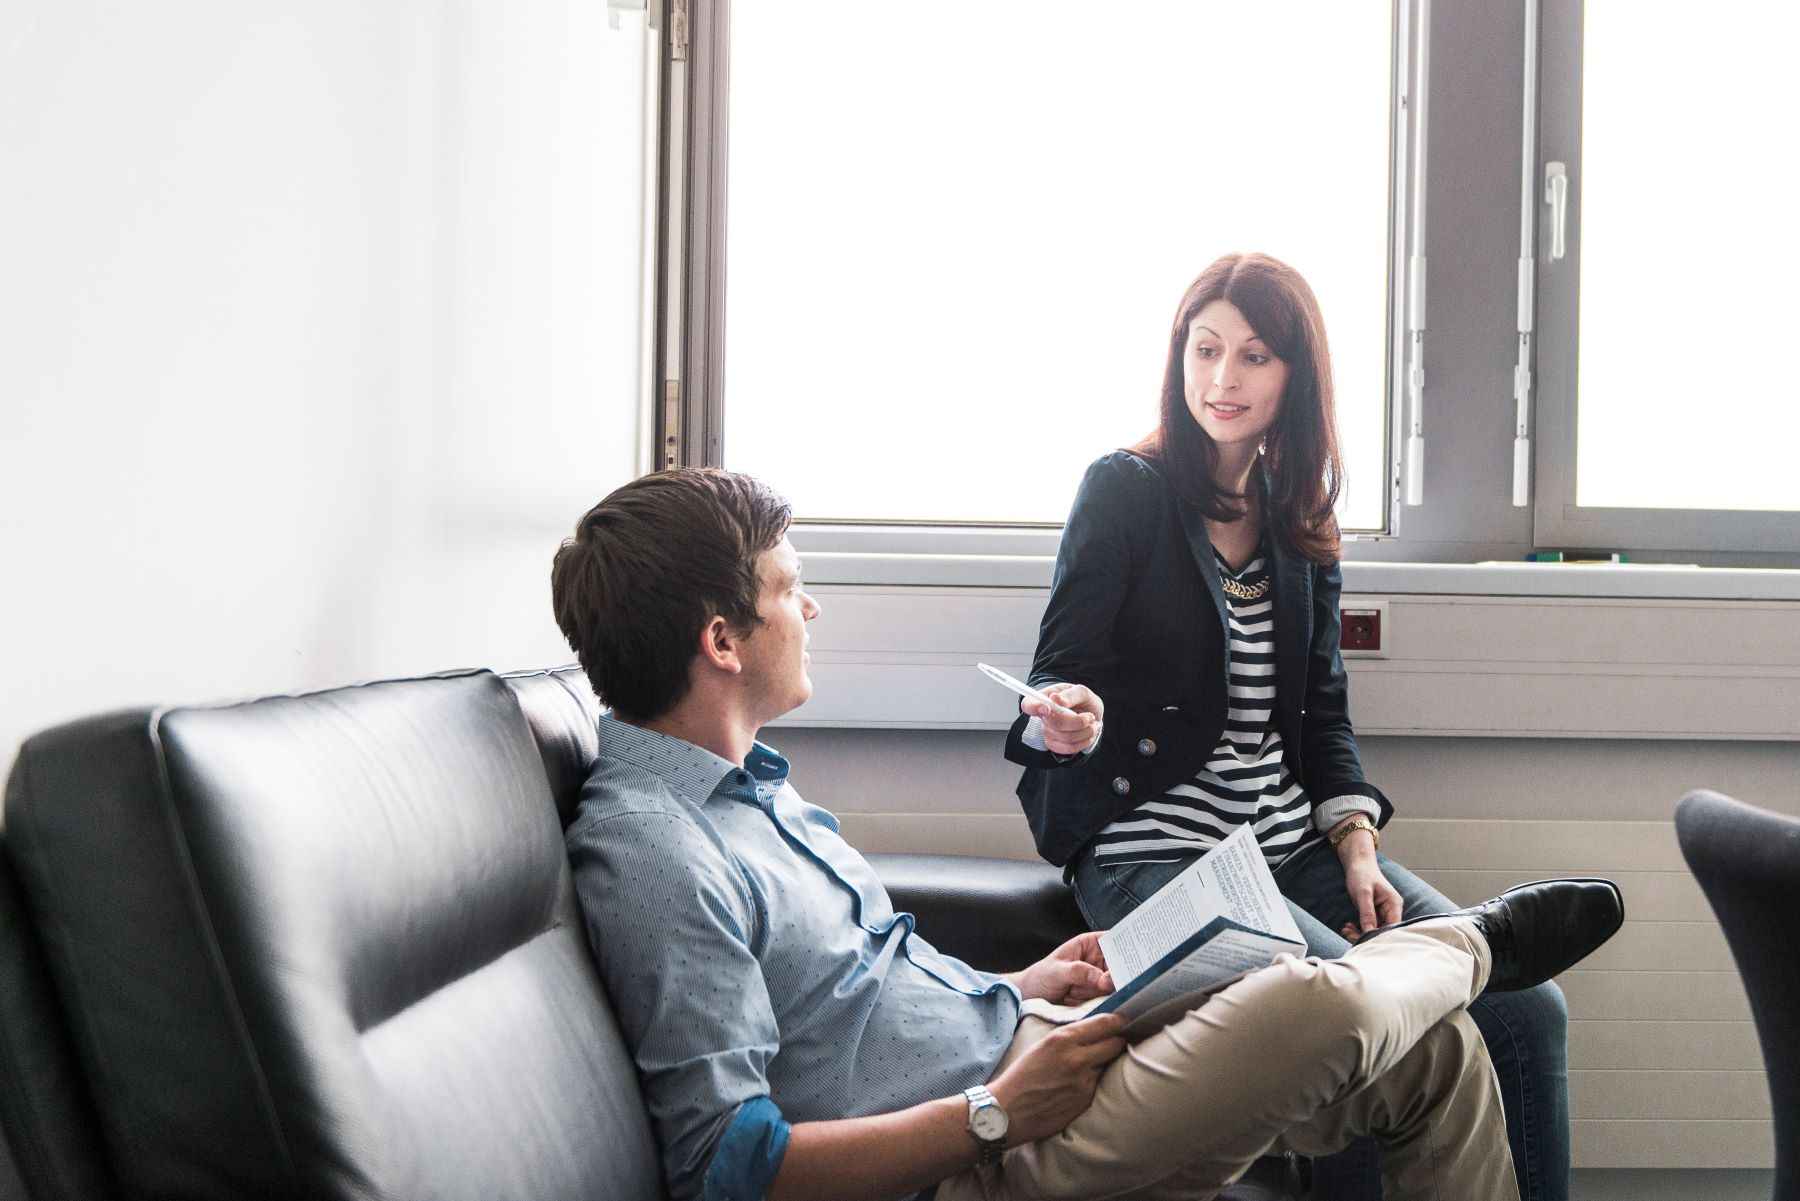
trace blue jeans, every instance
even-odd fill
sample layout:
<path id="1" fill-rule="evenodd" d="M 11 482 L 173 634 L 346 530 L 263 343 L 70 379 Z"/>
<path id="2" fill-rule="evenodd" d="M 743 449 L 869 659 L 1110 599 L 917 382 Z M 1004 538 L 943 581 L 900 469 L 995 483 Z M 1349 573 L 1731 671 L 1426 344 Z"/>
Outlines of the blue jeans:
<path id="1" fill-rule="evenodd" d="M 1570 1139 L 1567 1082 L 1567 1010 L 1561 991 L 1553 982 L 1531 989 L 1483 996 L 1467 1007 L 1482 1034 L 1498 1077 L 1512 1153 L 1522 1201 L 1569 1201 Z M 1337 931 L 1356 917 L 1336 855 L 1321 842 L 1295 853 L 1275 871 L 1276 879 L 1313 956 L 1339 958 L 1350 946 Z M 1076 861 L 1073 878 L 1078 902 L 1092 929 L 1108 929 L 1193 861 L 1100 866 L 1085 851 Z M 1378 1160 L 1372 1140 L 1359 1140 L 1347 1150 L 1314 1162 L 1314 1195 L 1318 1201 L 1377 1201 L 1381 1195 Z M 1454 911 L 1458 906 L 1385 855 L 1378 855 L 1380 868 L 1404 901 L 1403 917 Z"/>

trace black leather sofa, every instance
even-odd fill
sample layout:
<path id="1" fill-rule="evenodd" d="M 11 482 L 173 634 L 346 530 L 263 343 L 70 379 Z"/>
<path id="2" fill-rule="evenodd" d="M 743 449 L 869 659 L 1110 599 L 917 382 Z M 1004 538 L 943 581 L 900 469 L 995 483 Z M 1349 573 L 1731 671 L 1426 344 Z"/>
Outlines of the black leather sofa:
<path id="1" fill-rule="evenodd" d="M 653 1137 L 628 1056 L 591 962 L 560 838 L 593 750 L 594 701 L 580 673 L 567 669 L 503 677 L 482 671 L 386 682 L 231 705 L 126 712 L 75 722 L 28 739 L 9 777 L 0 858 L 0 1201 L 411 1199 L 636 1201 L 664 1196 Z M 1082 927 L 1057 873 L 1041 864 L 934 856 L 874 856 L 900 907 L 918 912 L 923 933 L 951 953 L 999 970 L 1022 965 Z M 1292 1165 L 1268 1159 L 1224 1196 L 1242 1201 L 1296 1196 Z"/>

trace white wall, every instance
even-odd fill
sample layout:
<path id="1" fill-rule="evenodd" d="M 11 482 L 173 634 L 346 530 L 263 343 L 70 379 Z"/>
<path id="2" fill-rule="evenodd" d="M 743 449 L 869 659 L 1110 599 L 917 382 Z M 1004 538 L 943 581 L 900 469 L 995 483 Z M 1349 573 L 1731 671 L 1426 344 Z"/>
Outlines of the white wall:
<path id="1" fill-rule="evenodd" d="M 609 31 L 601 5 L 552 0 L 318 0 L 305 4 L 234 0 L 0 0 L 0 677 L 0 763 L 26 734 L 58 720 L 125 704 L 197 701 L 465 665 L 522 666 L 568 659 L 548 609 L 548 558 L 582 509 L 635 472 L 641 207 L 642 17 Z"/>

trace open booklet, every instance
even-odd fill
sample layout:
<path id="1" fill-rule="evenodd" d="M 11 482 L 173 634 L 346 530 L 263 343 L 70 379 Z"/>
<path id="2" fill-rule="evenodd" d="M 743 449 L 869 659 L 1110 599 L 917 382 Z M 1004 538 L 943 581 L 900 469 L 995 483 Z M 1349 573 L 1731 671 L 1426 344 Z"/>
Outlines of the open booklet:
<path id="1" fill-rule="evenodd" d="M 1279 953 L 1305 954 L 1305 941 L 1282 898 L 1251 829 L 1244 825 L 1161 888 L 1099 940 L 1115 985 L 1115 993 L 1073 1008 L 1028 1001 L 1024 1010 L 1062 1023 L 1094 1013 L 1121 1012 L 1132 1020 L 1125 1035 L 1134 1041 L 1156 1031 L 1199 1005 L 1203 997 L 1272 962 Z"/>

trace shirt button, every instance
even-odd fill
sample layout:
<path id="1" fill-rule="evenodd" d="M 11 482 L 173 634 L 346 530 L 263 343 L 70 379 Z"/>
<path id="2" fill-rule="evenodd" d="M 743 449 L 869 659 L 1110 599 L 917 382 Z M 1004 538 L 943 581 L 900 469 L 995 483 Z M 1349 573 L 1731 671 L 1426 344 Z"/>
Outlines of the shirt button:
<path id="1" fill-rule="evenodd" d="M 1112 782 L 1112 790 L 1118 795 L 1123 796 L 1128 794 L 1131 788 L 1130 781 L 1124 777 L 1116 777 Z"/>
<path id="2" fill-rule="evenodd" d="M 1153 756 L 1156 752 L 1157 748 L 1155 742 L 1148 738 L 1140 740 L 1137 744 L 1137 750 L 1140 755 L 1146 757 Z"/>
<path id="3" fill-rule="evenodd" d="M 749 777 L 747 773 L 743 771 L 739 771 L 737 774 L 736 779 L 739 784 L 745 784 L 749 782 Z"/>

